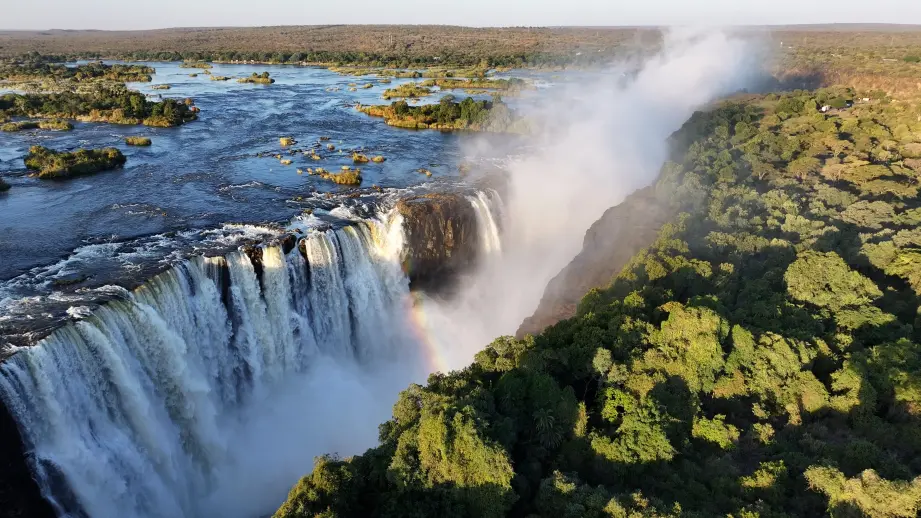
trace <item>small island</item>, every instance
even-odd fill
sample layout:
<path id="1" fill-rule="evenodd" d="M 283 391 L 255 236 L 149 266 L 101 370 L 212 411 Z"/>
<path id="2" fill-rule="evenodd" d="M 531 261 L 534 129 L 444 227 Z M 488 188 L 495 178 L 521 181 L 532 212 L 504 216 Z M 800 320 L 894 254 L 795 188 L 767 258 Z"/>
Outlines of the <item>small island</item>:
<path id="1" fill-rule="evenodd" d="M 342 166 L 340 173 L 332 173 L 323 168 L 307 169 L 309 175 L 317 175 L 326 180 L 328 180 L 340 185 L 346 185 L 355 186 L 360 185 L 362 181 L 361 170 L 358 168 L 351 168 L 348 166 Z"/>
<path id="2" fill-rule="evenodd" d="M 520 133 L 528 133 L 530 129 L 528 122 L 517 116 L 501 101 L 476 101 L 469 97 L 458 103 L 453 96 L 449 95 L 442 98 L 438 104 L 430 104 L 418 106 L 411 106 L 404 100 L 394 102 L 390 105 L 365 106 L 358 104 L 357 109 L 367 115 L 384 118 L 388 125 L 408 129 L 435 129 L 447 131 L 459 130 L 493 132 Z"/>
<path id="3" fill-rule="evenodd" d="M 53 120 L 38 124 L 41 129 L 65 130 L 73 128 L 67 120 L 78 120 L 86 122 L 105 122 L 119 124 L 143 124 L 148 126 L 165 127 L 177 126 L 197 119 L 198 110 L 191 99 L 180 100 L 168 98 L 158 102 L 148 100 L 144 94 L 127 89 L 124 85 L 101 85 L 86 92 L 69 92 L 41 94 L 8 94 L 0 95 L 0 120 L 17 117 L 51 119 Z M 31 129 L 27 123 L 17 130 L 12 128 L 3 131 L 18 131 L 22 129 Z"/>
<path id="4" fill-rule="evenodd" d="M 428 87 L 438 87 L 443 90 L 461 89 L 466 90 L 489 90 L 518 91 L 527 87 L 528 83 L 520 78 L 504 79 L 490 79 L 482 78 L 464 79 L 442 78 L 424 80 L 419 86 Z"/>
<path id="5" fill-rule="evenodd" d="M 179 68 L 190 68 L 207 70 L 213 68 L 212 64 L 205 62 L 192 62 L 186 61 L 179 65 Z"/>
<path id="6" fill-rule="evenodd" d="M 25 165 L 29 170 L 37 171 L 36 176 L 41 179 L 58 179 L 89 174 L 113 169 L 123 166 L 127 159 L 117 148 L 88 149 L 82 149 L 72 152 L 60 152 L 41 146 L 32 146 L 24 160 Z"/>
<path id="7" fill-rule="evenodd" d="M 272 84 L 276 81 L 272 78 L 271 79 L 269 72 L 263 72 L 261 75 L 254 72 L 251 76 L 238 79 L 239 84 L 240 83 L 268 84 Z"/>
<path id="8" fill-rule="evenodd" d="M 32 129 L 39 129 L 57 131 L 69 131 L 73 129 L 73 125 L 68 121 L 56 119 L 41 121 L 19 121 L 6 123 L 0 126 L 0 131 L 7 132 L 15 132 Z"/>
<path id="9" fill-rule="evenodd" d="M 432 93 L 430 88 L 414 83 L 409 83 L 398 86 L 400 87 L 387 89 L 383 94 L 383 98 L 386 100 L 395 99 L 416 98 L 428 96 Z"/>
<path id="10" fill-rule="evenodd" d="M 133 146 L 148 146 L 152 145 L 152 141 L 149 137 L 137 136 L 130 136 L 125 138 L 126 145 Z"/>

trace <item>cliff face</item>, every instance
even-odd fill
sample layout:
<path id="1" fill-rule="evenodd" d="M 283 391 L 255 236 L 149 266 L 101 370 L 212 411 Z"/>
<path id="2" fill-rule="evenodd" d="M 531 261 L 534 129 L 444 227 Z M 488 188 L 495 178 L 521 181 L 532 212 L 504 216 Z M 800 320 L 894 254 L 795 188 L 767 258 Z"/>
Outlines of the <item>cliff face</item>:
<path id="1" fill-rule="evenodd" d="M 587 292 L 593 288 L 607 286 L 633 256 L 655 240 L 658 230 L 673 215 L 673 211 L 657 197 L 653 187 L 648 187 L 632 194 L 620 204 L 609 209 L 592 226 L 586 233 L 582 250 L 548 285 L 536 312 L 523 322 L 516 334 L 520 338 L 528 334 L 537 334 L 547 327 L 575 315 L 578 303 Z"/>
<path id="2" fill-rule="evenodd" d="M 55 515 L 49 503 L 42 497 L 26 463 L 20 435 L 15 422 L 5 406 L 0 402 L 0 469 L 0 518 L 53 518 Z"/>
<path id="3" fill-rule="evenodd" d="M 430 194 L 401 200 L 396 207 L 404 219 L 403 224 L 405 239 L 403 263 L 413 289 L 438 290 L 450 286 L 451 280 L 474 264 L 477 255 L 479 239 L 477 216 L 473 207 L 461 194 Z"/>

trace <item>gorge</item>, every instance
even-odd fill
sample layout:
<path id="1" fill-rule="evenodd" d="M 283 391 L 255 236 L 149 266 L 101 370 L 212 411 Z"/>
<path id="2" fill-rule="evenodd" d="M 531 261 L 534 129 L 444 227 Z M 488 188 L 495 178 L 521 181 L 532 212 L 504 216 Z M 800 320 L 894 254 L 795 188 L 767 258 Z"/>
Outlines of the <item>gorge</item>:
<path id="1" fill-rule="evenodd" d="M 549 281 L 578 255 L 583 234 L 606 210 L 654 180 L 668 153 L 667 140 L 697 108 L 746 85 L 745 53 L 726 37 L 693 35 L 646 65 L 630 82 L 616 74 L 560 94 L 578 99 L 567 113 L 534 113 L 554 127 L 536 141 L 536 153 L 510 161 L 508 189 L 416 194 L 338 227 L 320 226 L 282 233 L 258 246 L 248 246 L 217 256 L 191 255 L 131 291 L 123 290 L 89 314 L 80 313 L 35 344 L 13 348 L 0 367 L 0 396 L 12 420 L 2 420 L 3 436 L 22 442 L 8 457 L 26 461 L 7 476 L 19 478 L 9 484 L 34 493 L 20 477 L 29 469 L 44 500 L 10 500 L 10 516 L 263 516 L 279 506 L 294 481 L 323 453 L 356 454 L 376 443 L 375 425 L 390 417 L 389 404 L 408 383 L 422 383 L 428 374 L 464 368 L 478 350 L 496 336 L 512 334 L 535 309 Z M 629 231 L 612 239 L 603 232 L 583 243 L 587 249 L 632 241 L 625 255 L 651 241 L 661 216 L 652 209 L 647 228 L 633 241 Z M 491 141 L 466 142 L 474 155 L 499 156 Z M 577 287 L 604 285 L 607 269 Z M 560 182 L 553 178 L 561 169 L 572 173 Z M 556 316 L 542 319 L 539 326 L 551 324 Z"/>

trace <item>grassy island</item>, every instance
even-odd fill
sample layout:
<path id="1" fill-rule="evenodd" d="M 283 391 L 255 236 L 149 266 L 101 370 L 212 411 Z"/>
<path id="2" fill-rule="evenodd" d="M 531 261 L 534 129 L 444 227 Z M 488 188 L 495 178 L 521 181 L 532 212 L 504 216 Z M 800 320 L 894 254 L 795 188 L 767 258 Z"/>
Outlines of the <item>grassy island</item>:
<path id="1" fill-rule="evenodd" d="M 39 178 L 46 179 L 56 179 L 89 174 L 101 171 L 115 169 L 125 164 L 127 158 L 117 149 L 113 148 L 91 149 L 82 149 L 72 152 L 59 152 L 40 146 L 32 146 L 24 160 L 25 165 L 28 169 L 36 171 Z"/>
<path id="2" fill-rule="evenodd" d="M 431 90 L 428 88 L 415 83 L 407 83 L 395 88 L 388 89 L 384 91 L 383 96 L 384 100 L 403 98 L 417 98 L 431 95 Z"/>
<path id="3" fill-rule="evenodd" d="M 158 102 L 148 100 L 144 94 L 130 90 L 121 85 L 99 86 L 83 93 L 67 92 L 44 94 L 7 94 L 0 96 L 0 117 L 22 117 L 85 121 L 90 122 L 107 122 L 119 124 L 143 124 L 151 126 L 166 127 L 176 126 L 197 119 L 196 110 L 190 98 L 184 101 L 169 98 Z M 66 129 L 62 126 L 47 129 Z"/>
<path id="4" fill-rule="evenodd" d="M 155 69 L 147 66 L 132 64 L 117 64 L 109 65 L 99 62 L 70 66 L 64 64 L 51 62 L 53 58 L 47 57 L 15 63 L 0 64 L 0 80 L 19 81 L 53 80 L 80 83 L 104 81 L 115 82 L 151 82 Z"/>
<path id="5" fill-rule="evenodd" d="M 442 79 L 428 79 L 419 84 L 423 87 L 438 87 L 444 90 L 458 89 L 469 90 L 491 90 L 514 91 L 523 89 L 527 86 L 527 82 L 519 78 L 505 79 L 457 79 L 446 78 Z"/>
<path id="6" fill-rule="evenodd" d="M 125 138 L 126 145 L 135 146 L 148 146 L 152 145 L 152 141 L 149 137 L 137 136 L 130 136 Z"/>
<path id="7" fill-rule="evenodd" d="M 322 168 L 308 169 L 308 174 L 317 175 L 326 180 L 332 181 L 337 184 L 344 185 L 355 186 L 360 185 L 362 181 L 361 170 L 357 168 L 351 168 L 347 166 L 343 166 L 340 172 L 336 173 L 330 172 Z"/>
<path id="8" fill-rule="evenodd" d="M 159 84 L 151 86 L 151 89 L 156 90 L 167 90 L 171 89 L 171 86 L 167 84 Z"/>
<path id="9" fill-rule="evenodd" d="M 49 120 L 37 121 L 19 121 L 6 123 L 0 126 L 0 131 L 7 132 L 15 132 L 32 129 L 38 129 L 58 131 L 69 131 L 74 128 L 73 124 L 66 120 L 54 119 Z"/>
<path id="10" fill-rule="evenodd" d="M 228 81 L 233 78 L 226 76 L 221 76 L 211 75 L 210 78 L 211 81 Z"/>
<path id="11" fill-rule="evenodd" d="M 213 68 L 212 64 L 205 62 L 184 62 L 178 66 L 181 68 L 189 68 L 207 70 Z"/>
<path id="12" fill-rule="evenodd" d="M 462 130 L 525 133 L 529 131 L 528 123 L 513 114 L 504 103 L 482 100 L 476 101 L 468 97 L 458 103 L 454 97 L 449 95 L 442 98 L 438 104 L 411 106 L 405 101 L 396 101 L 389 105 L 366 106 L 358 105 L 358 110 L 368 115 L 384 118 L 388 125 L 410 129 Z"/>
<path id="13" fill-rule="evenodd" d="M 239 84 L 240 83 L 269 84 L 273 84 L 275 81 L 272 77 L 271 79 L 269 72 L 263 72 L 261 75 L 254 72 L 251 76 L 238 79 Z"/>

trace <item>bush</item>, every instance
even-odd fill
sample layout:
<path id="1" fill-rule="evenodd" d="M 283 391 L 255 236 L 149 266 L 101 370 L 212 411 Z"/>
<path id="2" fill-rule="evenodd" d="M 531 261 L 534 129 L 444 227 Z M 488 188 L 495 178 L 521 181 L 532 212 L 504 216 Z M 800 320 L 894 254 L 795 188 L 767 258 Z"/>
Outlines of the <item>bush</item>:
<path id="1" fill-rule="evenodd" d="M 5 182 L 1 177 L 0 179 L 0 192 L 4 192 L 10 189 L 11 188 L 9 184 Z"/>
<path id="2" fill-rule="evenodd" d="M 88 174 L 120 167 L 126 162 L 126 157 L 116 148 L 88 149 L 81 149 L 74 152 L 59 152 L 40 146 L 32 146 L 24 160 L 26 167 L 38 172 L 37 177 L 44 179 L 61 178 Z"/>

